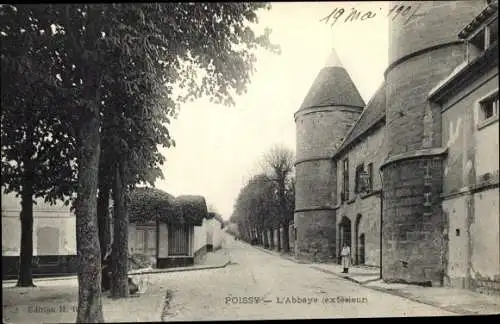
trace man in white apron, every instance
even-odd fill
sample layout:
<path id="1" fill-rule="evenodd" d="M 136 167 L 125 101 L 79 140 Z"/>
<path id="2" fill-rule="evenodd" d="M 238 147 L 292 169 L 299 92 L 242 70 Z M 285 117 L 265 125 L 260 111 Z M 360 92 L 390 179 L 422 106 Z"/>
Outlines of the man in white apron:
<path id="1" fill-rule="evenodd" d="M 350 264 L 351 251 L 349 245 L 348 247 L 347 243 L 344 243 L 344 245 L 341 251 L 341 256 L 342 260 L 343 272 L 341 273 L 348 273 L 348 269 Z"/>

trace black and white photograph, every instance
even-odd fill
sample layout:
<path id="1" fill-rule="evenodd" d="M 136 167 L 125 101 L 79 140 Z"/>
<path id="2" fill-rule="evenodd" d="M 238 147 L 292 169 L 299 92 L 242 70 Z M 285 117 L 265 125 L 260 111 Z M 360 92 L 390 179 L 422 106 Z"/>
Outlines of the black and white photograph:
<path id="1" fill-rule="evenodd" d="M 3 324 L 306 320 L 335 319 L 457 318 L 474 316 L 474 320 L 500 315 L 500 274 L 498 0 L 450 1 L 185 2 L 61 3 L 0 3 L 1 131 L 2 320 Z"/>

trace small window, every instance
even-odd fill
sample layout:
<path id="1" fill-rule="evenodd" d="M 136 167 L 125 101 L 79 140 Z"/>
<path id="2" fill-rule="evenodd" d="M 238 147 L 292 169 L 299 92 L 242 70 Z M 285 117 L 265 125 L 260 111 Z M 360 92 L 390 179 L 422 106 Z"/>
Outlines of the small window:
<path id="1" fill-rule="evenodd" d="M 361 164 L 356 167 L 355 182 L 355 194 L 360 193 L 365 191 L 365 175 L 364 164 Z"/>
<path id="2" fill-rule="evenodd" d="M 498 117 L 499 111 L 499 101 L 498 92 L 493 95 L 489 97 L 484 99 L 479 103 L 480 105 L 480 123 L 486 122 L 490 120 L 492 120 Z"/>

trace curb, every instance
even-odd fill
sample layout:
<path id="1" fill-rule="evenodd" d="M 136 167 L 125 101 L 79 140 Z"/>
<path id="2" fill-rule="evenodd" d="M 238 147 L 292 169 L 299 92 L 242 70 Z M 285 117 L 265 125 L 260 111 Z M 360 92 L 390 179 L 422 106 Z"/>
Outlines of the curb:
<path id="1" fill-rule="evenodd" d="M 395 289 L 376 287 L 367 285 L 368 283 L 380 280 L 381 279 L 371 280 L 365 282 L 361 282 L 355 279 L 351 278 L 347 276 L 343 276 L 337 273 L 328 270 L 313 266 L 311 268 L 327 273 L 329 273 L 341 278 L 348 280 L 366 288 L 377 291 L 393 295 L 407 299 L 412 301 L 431 306 L 454 313 L 458 315 L 478 315 L 483 313 L 477 312 L 465 311 L 459 307 L 449 306 L 444 306 L 436 305 L 436 303 L 419 298 L 407 293 L 401 292 Z"/>
<path id="2" fill-rule="evenodd" d="M 325 273 L 332 274 L 340 278 L 342 278 L 353 282 L 363 286 L 369 283 L 380 280 L 380 278 L 365 280 L 367 281 L 361 281 L 357 279 L 347 276 L 343 275 L 340 273 L 335 272 L 331 270 L 324 269 L 320 267 L 313 265 L 310 266 L 310 267 L 316 270 L 321 271 Z"/>
<path id="3" fill-rule="evenodd" d="M 331 274 L 343 279 L 350 281 L 366 288 L 400 297 L 416 302 L 427 305 L 435 307 L 446 311 L 454 313 L 458 315 L 480 315 L 483 313 L 470 311 L 466 311 L 457 306 L 444 306 L 436 305 L 436 303 L 419 298 L 414 296 L 410 294 L 404 293 L 397 290 L 371 286 L 366 285 L 369 283 L 380 280 L 381 279 L 375 279 L 364 282 L 359 281 L 350 277 L 341 275 L 341 274 L 312 265 L 310 265 L 310 268 L 326 273 Z M 259 250 L 275 256 L 278 256 L 298 264 L 304 264 L 293 259 L 279 254 L 273 251 L 270 251 L 259 246 L 252 246 Z"/>
<path id="4" fill-rule="evenodd" d="M 297 260 L 291 257 L 284 255 L 280 254 L 277 252 L 268 250 L 259 246 L 253 245 L 255 246 L 250 245 L 250 246 L 255 248 L 256 249 L 274 256 L 280 257 L 289 261 L 293 262 L 297 264 L 310 264 L 309 262 Z"/>
<path id="5" fill-rule="evenodd" d="M 179 272 L 192 271 L 201 270 L 218 269 L 223 268 L 227 266 L 231 263 L 230 257 L 225 263 L 217 265 L 207 266 L 192 268 L 173 268 L 156 271 L 147 271 L 134 273 L 130 273 L 127 275 L 131 276 L 147 274 L 167 273 L 172 272 Z M 62 277 L 56 277 L 50 278 L 52 277 L 40 278 L 33 278 L 34 280 L 39 281 L 65 280 L 72 279 L 77 279 L 78 277 L 74 275 L 70 276 Z M 3 280 L 1 284 L 15 283 L 18 281 L 16 280 Z"/>
<path id="6" fill-rule="evenodd" d="M 369 286 L 367 286 L 362 284 L 363 287 L 377 291 L 397 296 L 416 302 L 427 305 L 460 315 L 479 315 L 483 314 L 479 312 L 466 311 L 462 309 L 457 306 L 440 306 L 433 302 L 413 296 L 413 295 L 398 291 L 399 290 Z"/>
<path id="7" fill-rule="evenodd" d="M 153 271 L 148 271 L 133 273 L 129 273 L 130 276 L 146 274 L 168 273 L 173 272 L 183 272 L 190 271 L 203 270 L 216 269 L 223 268 L 230 264 L 232 260 L 229 260 L 224 263 L 219 265 L 208 266 L 192 268 L 187 267 L 185 268 L 179 268 L 177 269 L 173 268 L 161 270 Z"/>
<path id="8" fill-rule="evenodd" d="M 359 281 L 348 276 L 344 276 L 337 273 L 333 271 L 324 269 L 313 265 L 309 267 L 311 268 L 328 274 L 332 274 L 340 278 L 345 279 L 358 284 L 361 285 L 363 285 L 363 283 Z"/>

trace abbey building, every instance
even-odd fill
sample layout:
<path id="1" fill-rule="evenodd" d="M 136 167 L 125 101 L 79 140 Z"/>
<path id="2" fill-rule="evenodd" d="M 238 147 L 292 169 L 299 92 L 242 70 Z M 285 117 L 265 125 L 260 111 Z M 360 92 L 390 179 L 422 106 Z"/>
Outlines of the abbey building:
<path id="1" fill-rule="evenodd" d="M 296 257 L 317 262 L 338 262 L 342 243 L 350 244 L 354 263 L 381 267 L 382 279 L 389 282 L 404 282 L 472 289 L 489 293 L 500 293 L 499 139 L 498 60 L 498 1 L 433 1 L 421 3 L 420 14 L 410 22 L 394 19 L 389 22 L 389 64 L 385 72 L 384 81 L 366 104 L 334 51 L 318 75 L 295 117 L 297 142 L 295 223 L 296 237 L 294 244 Z"/>

